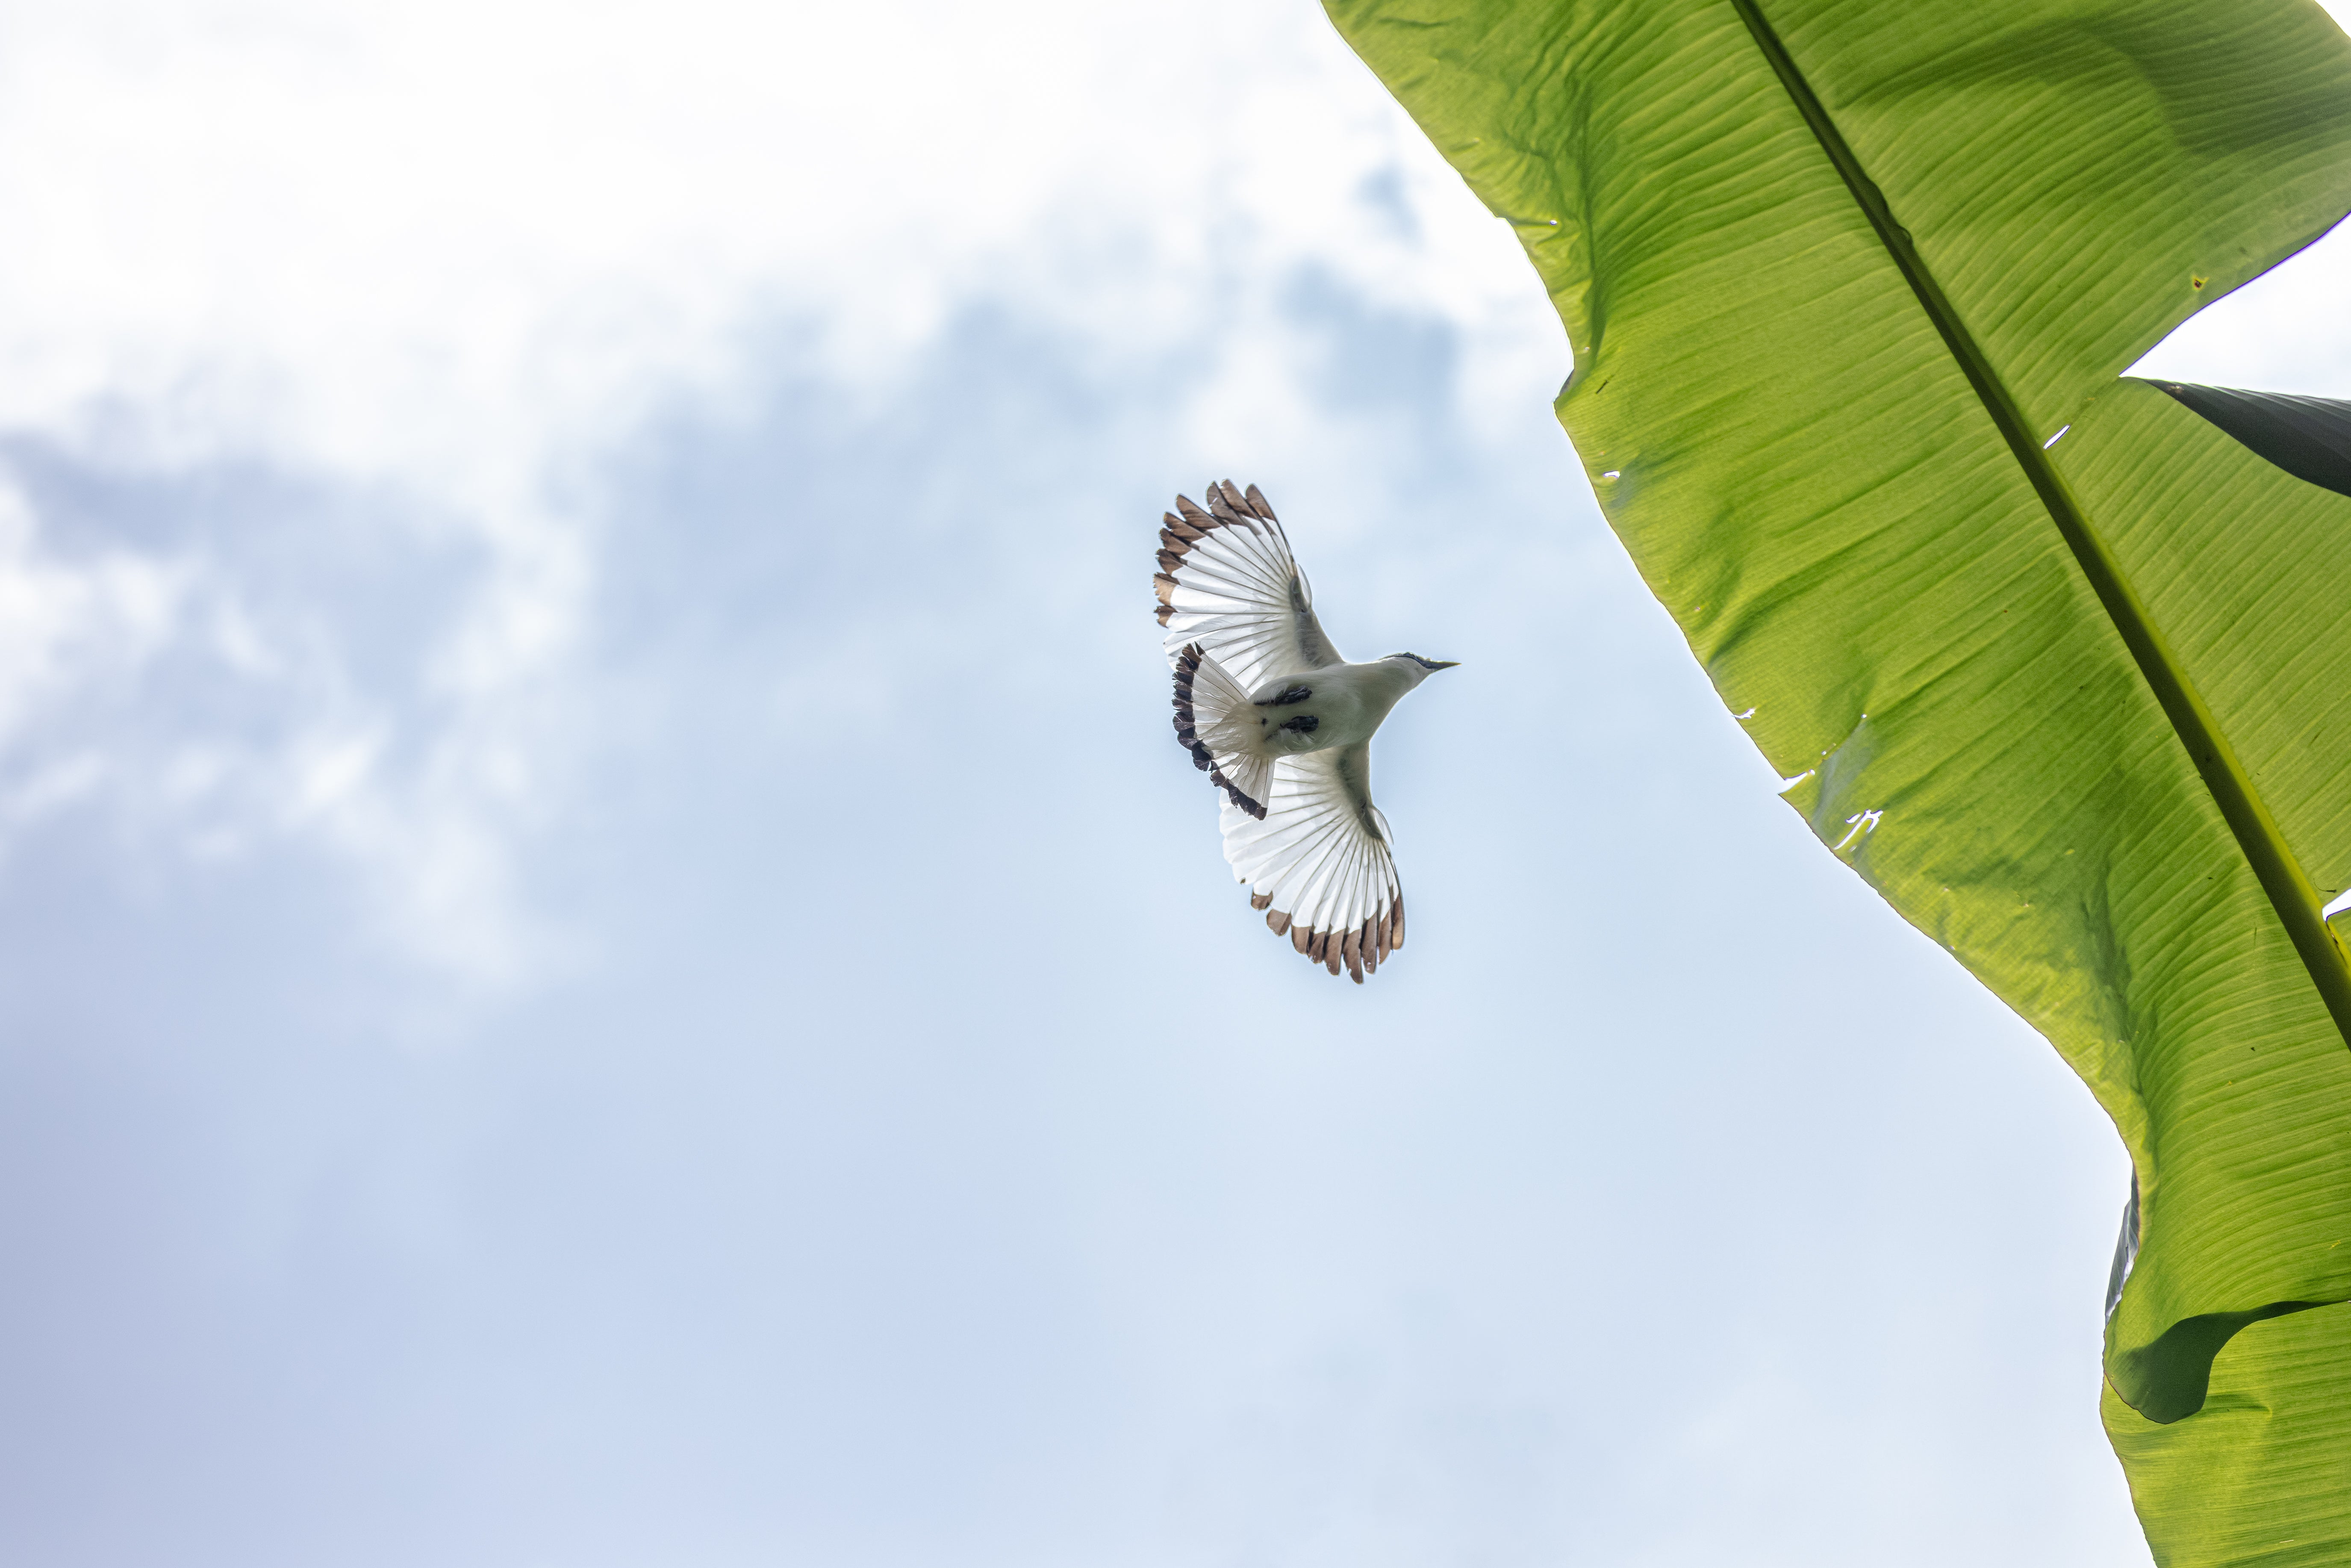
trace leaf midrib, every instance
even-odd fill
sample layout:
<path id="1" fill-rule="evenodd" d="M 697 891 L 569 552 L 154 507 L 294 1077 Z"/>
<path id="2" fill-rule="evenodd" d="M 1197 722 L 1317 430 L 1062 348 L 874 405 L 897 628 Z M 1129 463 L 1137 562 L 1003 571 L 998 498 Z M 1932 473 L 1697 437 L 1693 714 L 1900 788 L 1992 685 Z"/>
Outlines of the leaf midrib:
<path id="1" fill-rule="evenodd" d="M 2346 1045 L 2351 1045 L 2351 965 L 2325 923 L 2321 902 L 2233 749 L 2120 568 L 2032 431 L 2015 400 L 1967 327 L 1760 8 L 1757 0 L 1729 1 L 1951 353 L 2043 505 L 2188 753 L 2283 925 Z"/>

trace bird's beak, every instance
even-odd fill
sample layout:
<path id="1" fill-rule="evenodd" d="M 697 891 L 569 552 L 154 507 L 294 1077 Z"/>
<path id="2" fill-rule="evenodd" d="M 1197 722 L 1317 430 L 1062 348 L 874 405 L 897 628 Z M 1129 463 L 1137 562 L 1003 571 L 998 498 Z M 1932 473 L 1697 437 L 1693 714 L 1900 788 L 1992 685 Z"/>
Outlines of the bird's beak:
<path id="1" fill-rule="evenodd" d="M 1429 661 L 1429 667 L 1432 671 L 1447 668 L 1458 667 L 1460 662 L 1457 661 Z"/>

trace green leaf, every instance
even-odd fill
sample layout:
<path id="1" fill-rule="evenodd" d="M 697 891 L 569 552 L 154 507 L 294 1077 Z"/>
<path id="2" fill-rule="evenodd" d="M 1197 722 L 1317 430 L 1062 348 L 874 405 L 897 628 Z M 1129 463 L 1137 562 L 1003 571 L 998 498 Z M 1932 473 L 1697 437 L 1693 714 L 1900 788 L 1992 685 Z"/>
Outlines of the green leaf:
<path id="1" fill-rule="evenodd" d="M 2341 1342 L 2351 1289 L 2351 968 L 2320 907 L 2351 883 L 2351 641 L 2336 634 L 2351 589 L 2351 498 L 2300 477 L 2325 455 L 2324 422 L 2308 409 L 2119 379 L 2123 371 L 2188 315 L 2308 243 L 2351 209 L 2351 44 L 2315 5 L 2276 0 L 2189 8 L 2168 0 L 1331 0 L 1337 26 L 1532 257 L 1573 341 L 1576 369 L 1557 404 L 1610 522 L 1823 842 L 2043 1033 L 2111 1113 L 2134 1159 L 2140 1250 L 2107 1330 L 2110 1427 L 2164 1563 L 2229 1563 L 2255 1549 L 2231 1520 L 2335 1562 L 2350 1544 L 2351 1427 L 2280 1399 L 2351 1406 L 2351 1365 L 2309 1348 Z M 1920 1345 L 1914 1368 L 1922 1397 L 1979 1373 Z"/>
<path id="2" fill-rule="evenodd" d="M 2301 479 L 2351 497 L 2351 404 L 2335 400 L 2158 382 L 2158 386 L 2275 465 Z"/>

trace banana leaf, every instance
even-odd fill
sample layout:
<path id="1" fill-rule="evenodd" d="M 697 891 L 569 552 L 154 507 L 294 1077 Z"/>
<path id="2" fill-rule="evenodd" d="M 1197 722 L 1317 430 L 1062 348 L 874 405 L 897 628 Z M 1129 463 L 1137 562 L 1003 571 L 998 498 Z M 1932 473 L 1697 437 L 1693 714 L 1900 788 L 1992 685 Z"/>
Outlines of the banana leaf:
<path id="1" fill-rule="evenodd" d="M 2351 879 L 2351 504 L 2346 411 L 2316 401 L 2139 382 L 2122 373 L 2181 320 L 2312 241 L 2351 210 L 2351 41 L 2306 0 L 1328 0 L 1336 26 L 1493 212 L 1513 225 L 1570 335 L 1575 368 L 1556 405 L 1611 526 L 1822 842 L 2044 1035 L 2113 1116 L 2136 1173 L 2119 1294 L 2106 1324 L 2105 1417 L 2161 1563 L 2338 1563 L 2351 1556 L 2351 976 L 2325 910 Z M 1914 1368 L 1920 1398 L 1981 1373 L 1920 1344 Z"/>

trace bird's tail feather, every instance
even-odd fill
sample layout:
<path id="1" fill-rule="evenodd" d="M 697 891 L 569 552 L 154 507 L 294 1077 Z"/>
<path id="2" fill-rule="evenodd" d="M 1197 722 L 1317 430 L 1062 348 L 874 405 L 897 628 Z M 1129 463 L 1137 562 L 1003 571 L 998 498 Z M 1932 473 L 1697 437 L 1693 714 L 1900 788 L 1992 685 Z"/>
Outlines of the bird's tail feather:
<path id="1" fill-rule="evenodd" d="M 1236 807 L 1262 821 L 1271 787 L 1274 759 L 1245 747 L 1246 726 L 1253 709 L 1247 693 L 1222 666 L 1196 643 L 1186 646 L 1177 659 L 1175 675 L 1175 727 L 1179 739 L 1193 755 L 1196 768 L 1206 770 Z"/>

